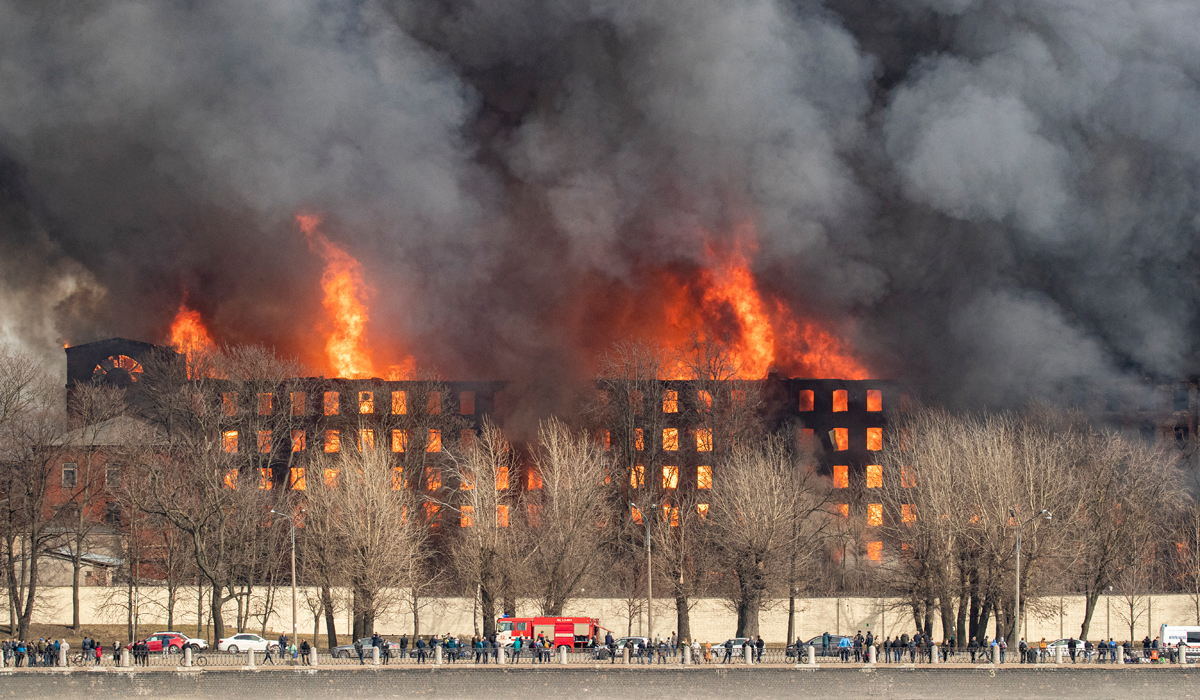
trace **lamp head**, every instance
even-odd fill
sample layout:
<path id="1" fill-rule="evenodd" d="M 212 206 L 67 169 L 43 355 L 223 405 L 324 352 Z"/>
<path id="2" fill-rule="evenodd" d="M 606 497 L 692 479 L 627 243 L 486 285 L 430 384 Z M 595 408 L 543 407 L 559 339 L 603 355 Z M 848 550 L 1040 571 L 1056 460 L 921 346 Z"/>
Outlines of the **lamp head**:
<path id="1" fill-rule="evenodd" d="M 269 512 L 273 514 L 279 514 L 273 509 L 272 508 Z"/>

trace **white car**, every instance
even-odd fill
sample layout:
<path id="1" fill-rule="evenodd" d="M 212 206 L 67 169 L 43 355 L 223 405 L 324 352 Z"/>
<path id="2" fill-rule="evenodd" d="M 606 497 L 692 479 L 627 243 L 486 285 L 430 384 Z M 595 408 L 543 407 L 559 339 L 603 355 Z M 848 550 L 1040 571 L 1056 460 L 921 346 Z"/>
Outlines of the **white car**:
<path id="1" fill-rule="evenodd" d="M 249 650 L 262 651 L 269 649 L 278 652 L 279 646 L 278 642 L 272 642 L 254 633 L 239 633 L 231 637 L 218 640 L 217 651 L 222 652 L 237 653 Z"/>

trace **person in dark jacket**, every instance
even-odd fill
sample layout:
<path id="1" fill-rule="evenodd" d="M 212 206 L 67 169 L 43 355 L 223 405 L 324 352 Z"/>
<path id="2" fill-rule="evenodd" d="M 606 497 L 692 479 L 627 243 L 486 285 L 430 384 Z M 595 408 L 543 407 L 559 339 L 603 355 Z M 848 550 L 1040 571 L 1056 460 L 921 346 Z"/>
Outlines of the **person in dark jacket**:
<path id="1" fill-rule="evenodd" d="M 829 649 L 831 640 L 831 636 L 829 632 L 825 632 L 822 636 L 822 651 L 821 655 L 824 657 L 828 656 Z"/>
<path id="2" fill-rule="evenodd" d="M 423 637 L 418 636 L 416 639 L 417 662 L 424 665 L 426 658 L 426 650 L 427 646 Z"/>
<path id="3" fill-rule="evenodd" d="M 732 656 L 733 644 L 732 640 L 727 640 L 724 646 L 725 648 L 725 654 L 723 659 L 721 663 L 723 664 L 731 662 Z"/>
<path id="4" fill-rule="evenodd" d="M 307 640 L 303 640 L 300 645 L 299 650 L 301 657 L 301 665 L 309 665 L 311 660 L 311 646 Z"/>
<path id="5" fill-rule="evenodd" d="M 756 661 L 761 664 L 762 658 L 765 645 L 763 638 L 758 634 L 757 640 L 755 644 L 756 652 Z"/>

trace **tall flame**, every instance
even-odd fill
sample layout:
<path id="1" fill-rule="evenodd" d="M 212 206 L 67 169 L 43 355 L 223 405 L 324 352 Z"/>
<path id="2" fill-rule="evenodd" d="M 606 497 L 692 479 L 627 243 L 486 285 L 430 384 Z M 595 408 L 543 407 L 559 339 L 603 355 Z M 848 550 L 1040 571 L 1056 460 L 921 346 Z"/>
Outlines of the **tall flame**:
<path id="1" fill-rule="evenodd" d="M 364 299 L 370 292 L 362 277 L 360 263 L 342 248 L 332 242 L 318 230 L 321 220 L 319 216 L 312 214 L 297 214 L 296 221 L 306 238 L 310 248 L 324 259 L 326 264 L 321 281 L 324 294 L 323 304 L 333 325 L 333 330 L 326 342 L 325 350 L 334 376 L 349 378 L 368 378 L 376 375 L 374 365 L 366 344 L 366 325 L 370 317 Z"/>
<path id="2" fill-rule="evenodd" d="M 181 303 L 171 326 L 171 345 L 184 355 L 189 379 L 197 379 L 199 372 L 198 366 L 203 362 L 203 358 L 212 354 L 216 347 L 199 313 L 188 308 L 186 298 Z"/>
<path id="3" fill-rule="evenodd" d="M 677 350 L 686 346 L 690 338 L 712 334 L 719 337 L 729 354 L 738 377 L 744 379 L 764 378 L 772 368 L 790 376 L 855 379 L 868 379 L 869 373 L 838 336 L 815 321 L 793 312 L 786 301 L 764 294 L 751 267 L 751 258 L 757 248 L 752 226 L 738 228 L 731 249 L 721 251 L 711 243 L 706 245 L 704 265 L 684 273 L 674 270 L 660 270 L 650 292 L 663 309 L 663 323 L 649 332 L 655 340 Z M 690 370 L 682 363 L 668 371 L 669 378 L 690 379 Z M 644 297 L 637 304 L 654 303 Z"/>

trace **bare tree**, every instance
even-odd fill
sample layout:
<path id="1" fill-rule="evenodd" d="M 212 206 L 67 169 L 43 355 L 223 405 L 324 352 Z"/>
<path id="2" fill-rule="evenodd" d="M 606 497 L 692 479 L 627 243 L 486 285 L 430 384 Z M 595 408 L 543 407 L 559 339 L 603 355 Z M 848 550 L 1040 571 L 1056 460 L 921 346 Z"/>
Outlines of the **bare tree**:
<path id="1" fill-rule="evenodd" d="M 398 482 L 396 468 L 388 453 L 381 450 L 363 449 L 318 455 L 312 462 L 326 478 L 307 484 L 308 511 L 305 524 L 319 522 L 330 538 L 322 545 L 342 553 L 333 563 L 351 590 L 354 617 L 361 622 L 362 628 L 354 630 L 356 637 L 372 635 L 377 614 L 397 604 L 403 590 L 409 587 L 419 574 L 419 567 L 424 558 L 429 536 L 422 499 Z"/>
<path id="2" fill-rule="evenodd" d="M 60 518 L 68 534 L 66 541 L 67 553 L 72 566 L 72 629 L 79 632 L 81 623 L 79 595 L 81 572 L 93 531 L 106 522 L 108 502 L 118 503 L 107 482 L 110 466 L 119 470 L 119 455 L 126 444 L 138 439 L 137 431 L 130 431 L 119 420 L 126 412 L 125 391 L 119 387 L 97 384 L 81 384 L 74 387 L 68 399 L 69 424 L 76 429 L 66 436 L 65 443 L 75 461 L 74 484 L 68 483 L 65 473 L 60 494 L 65 500 L 60 506 Z"/>
<path id="3" fill-rule="evenodd" d="M 285 481 L 295 458 L 295 433 L 304 423 L 304 413 L 286 409 L 285 398 L 304 391 L 302 367 L 293 361 L 280 359 L 262 348 L 227 348 L 211 358 L 192 358 L 193 363 L 211 365 L 212 371 L 189 379 L 179 357 L 165 350 L 143 360 L 144 378 L 138 384 L 138 398 L 146 414 L 164 435 L 165 444 L 143 451 L 135 462 L 129 490 L 130 498 L 140 511 L 164 518 L 189 539 L 197 568 L 212 590 L 210 602 L 214 634 L 219 638 L 225 635 L 224 603 L 235 600 L 243 603 L 248 592 L 243 587 L 257 573 L 247 564 L 247 554 L 262 551 L 263 539 L 277 536 L 259 532 L 265 513 L 288 498 L 278 486 Z M 245 606 L 241 606 L 238 622 L 245 622 Z"/>
<path id="4" fill-rule="evenodd" d="M 575 431 L 553 417 L 540 424 L 533 462 L 541 481 L 541 488 L 528 490 L 524 497 L 525 534 L 529 539 L 527 560 L 530 573 L 529 587 L 538 599 L 543 615 L 559 616 L 567 602 L 576 595 L 581 583 L 596 565 L 601 548 L 597 525 L 608 522 L 612 517 L 605 480 L 611 473 L 611 459 L 601 445 L 583 431 Z"/>
<path id="5" fill-rule="evenodd" d="M 16 624 L 15 635 L 26 638 L 37 598 L 41 557 L 47 550 L 60 544 L 61 534 L 48 500 L 54 470 L 59 469 L 64 449 L 62 440 L 67 428 L 62 390 L 52 378 L 42 372 L 32 357 L 19 351 L 0 348 L 0 499 L 0 534 L 2 538 L 4 572 L 8 589 L 10 617 Z"/>
<path id="6" fill-rule="evenodd" d="M 1087 458 L 1076 476 L 1080 509 L 1068 523 L 1077 543 L 1074 570 L 1085 591 L 1085 613 L 1080 635 L 1086 640 L 1100 595 L 1111 585 L 1119 585 L 1127 595 L 1141 594 L 1143 590 L 1133 590 L 1149 583 L 1150 567 L 1142 565 L 1142 559 L 1153 555 L 1154 543 L 1168 538 L 1173 516 L 1183 503 L 1182 476 L 1175 454 L 1165 446 L 1128 438 L 1118 433 L 1089 434 L 1086 441 Z"/>
<path id="7" fill-rule="evenodd" d="M 515 494 L 519 463 L 516 453 L 495 424 L 486 420 L 478 438 L 470 441 L 462 450 L 450 450 L 446 477 L 459 488 L 442 505 L 458 515 L 460 528 L 449 528 L 451 560 L 460 581 L 479 591 L 483 620 L 483 636 L 495 634 L 496 605 L 504 584 L 503 571 L 518 566 L 518 539 L 515 533 L 520 524 L 517 520 L 519 499 Z"/>
<path id="8" fill-rule="evenodd" d="M 752 444 L 736 446 L 724 462 L 714 480 L 710 511 L 712 520 L 712 545 L 728 571 L 736 578 L 727 591 L 731 604 L 737 615 L 737 636 L 758 635 L 759 613 L 769 592 L 786 580 L 794 542 L 798 538 L 817 538 L 825 524 L 830 491 L 828 481 L 802 466 L 791 439 L 774 435 Z"/>

